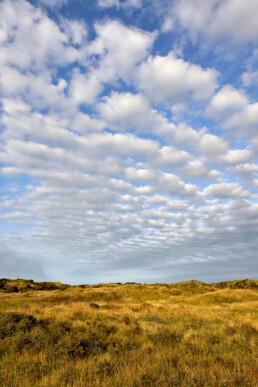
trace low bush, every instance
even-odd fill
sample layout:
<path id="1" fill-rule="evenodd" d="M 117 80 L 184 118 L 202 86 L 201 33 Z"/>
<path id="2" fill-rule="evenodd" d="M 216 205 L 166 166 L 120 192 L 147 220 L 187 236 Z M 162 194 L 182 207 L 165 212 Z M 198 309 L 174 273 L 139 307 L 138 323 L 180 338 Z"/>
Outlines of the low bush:
<path id="1" fill-rule="evenodd" d="M 4 288 L 5 292 L 8 293 L 18 293 L 19 291 L 18 287 L 13 285 L 6 285 Z"/>

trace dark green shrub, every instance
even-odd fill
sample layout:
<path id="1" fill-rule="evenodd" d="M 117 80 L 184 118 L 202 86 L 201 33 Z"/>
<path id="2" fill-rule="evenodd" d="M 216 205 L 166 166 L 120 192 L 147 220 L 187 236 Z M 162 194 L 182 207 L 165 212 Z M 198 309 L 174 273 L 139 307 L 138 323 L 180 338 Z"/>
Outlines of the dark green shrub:
<path id="1" fill-rule="evenodd" d="M 150 372 L 147 372 L 141 375 L 141 385 L 144 386 L 151 386 L 155 385 L 155 383 L 157 379 L 157 375 L 154 375 L 154 374 Z"/>
<path id="2" fill-rule="evenodd" d="M 105 351 L 107 348 L 109 343 L 104 339 L 102 339 L 94 332 L 89 332 L 86 336 L 82 337 L 80 341 L 80 345 L 83 349 L 84 356 L 85 355 L 96 354 Z"/>
<path id="3" fill-rule="evenodd" d="M 92 308 L 99 309 L 100 307 L 98 304 L 91 302 L 90 305 Z"/>
<path id="4" fill-rule="evenodd" d="M 42 320 L 42 325 L 48 340 L 49 344 L 53 346 L 57 344 L 62 338 L 69 334 L 71 330 L 71 326 L 69 323 L 65 322 L 61 322 L 57 323 L 53 321 L 49 320 L 51 321 L 43 322 Z"/>
<path id="5" fill-rule="evenodd" d="M 114 372 L 114 364 L 113 364 L 109 361 L 105 360 L 105 361 L 100 362 L 99 367 L 99 371 L 98 369 L 99 374 L 105 376 L 103 375 L 111 376 Z"/>
<path id="6" fill-rule="evenodd" d="M 180 343 L 182 339 L 183 335 L 182 334 L 175 331 L 163 330 L 161 330 L 161 331 L 154 335 L 151 335 L 149 336 L 151 340 L 154 344 L 169 345 L 175 345 Z"/>
<path id="7" fill-rule="evenodd" d="M 143 330 L 140 325 L 136 323 L 132 329 L 133 336 L 134 335 L 141 335 L 143 334 Z"/>
<path id="8" fill-rule="evenodd" d="M 103 337 L 108 336 L 111 332 L 109 330 L 110 326 L 104 323 L 100 322 L 96 323 L 96 321 L 95 321 L 93 326 L 92 329 L 94 332 L 94 333 L 96 332 Z"/>
<path id="9" fill-rule="evenodd" d="M 174 296 L 178 296 L 182 294 L 182 291 L 176 289 L 172 289 L 174 290 L 171 290 L 170 295 Z"/>
<path id="10" fill-rule="evenodd" d="M 120 307 L 112 304 L 104 304 L 106 305 L 102 305 L 101 308 L 104 309 L 110 310 L 114 309 L 118 309 Z"/>
<path id="11" fill-rule="evenodd" d="M 208 339 L 210 344 L 212 345 L 217 344 L 219 344 L 220 343 L 222 339 L 221 340 L 221 335 L 218 333 L 214 334 L 211 334 Z"/>
<path id="12" fill-rule="evenodd" d="M 9 338 L 8 342 L 9 350 L 16 352 L 20 352 L 24 349 L 26 348 L 26 349 L 32 345 L 33 345 L 32 338 L 29 332 L 27 331 L 28 332 L 17 331 L 16 333 Z"/>
<path id="13" fill-rule="evenodd" d="M 252 337 L 257 337 L 258 332 L 254 326 L 253 326 L 249 323 L 243 323 L 240 328 L 240 332 L 244 335 L 246 339 L 250 339 Z"/>
<path id="14" fill-rule="evenodd" d="M 55 347 L 55 353 L 59 356 L 80 357 L 84 357 L 88 355 L 88 348 L 85 347 L 84 344 L 78 337 L 69 335 L 64 335 L 58 342 Z"/>
<path id="15" fill-rule="evenodd" d="M 24 332 L 29 331 L 35 326 L 36 326 L 36 319 L 32 316 L 19 313 L 2 313 L 0 316 L 0 338 L 3 339 L 6 337 L 12 336 L 18 332 L 26 333 Z"/>
<path id="16" fill-rule="evenodd" d="M 125 325 L 130 325 L 131 321 L 130 317 L 128 316 L 124 316 L 123 319 L 123 323 L 124 321 Z"/>
<path id="17" fill-rule="evenodd" d="M 5 288 L 5 292 L 8 293 L 15 293 L 19 292 L 19 290 L 17 286 L 11 285 L 6 285 Z"/>
<path id="18" fill-rule="evenodd" d="M 4 289 L 8 280 L 6 278 L 2 278 L 1 280 L 0 278 L 0 289 Z"/>

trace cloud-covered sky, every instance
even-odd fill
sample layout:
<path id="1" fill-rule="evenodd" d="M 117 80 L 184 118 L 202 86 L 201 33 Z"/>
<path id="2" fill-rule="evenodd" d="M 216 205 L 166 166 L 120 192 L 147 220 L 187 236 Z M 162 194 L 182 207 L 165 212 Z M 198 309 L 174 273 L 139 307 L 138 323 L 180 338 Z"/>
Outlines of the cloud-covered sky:
<path id="1" fill-rule="evenodd" d="M 258 184 L 258 43 L 258 0 L 93 0 L 1 0 L 0 7 L 0 277 L 20 277 L 41 280 L 58 280 L 69 283 L 124 282 L 173 282 L 192 279 L 217 281 L 257 277 L 258 220 L 257 188 Z"/>

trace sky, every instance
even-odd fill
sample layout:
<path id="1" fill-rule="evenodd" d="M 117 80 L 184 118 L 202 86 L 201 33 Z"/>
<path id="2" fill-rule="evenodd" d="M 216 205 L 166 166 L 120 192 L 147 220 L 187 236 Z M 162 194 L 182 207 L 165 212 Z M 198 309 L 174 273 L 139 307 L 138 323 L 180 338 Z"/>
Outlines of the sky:
<path id="1" fill-rule="evenodd" d="M 15 278 L 30 278 L 40 281 L 59 281 L 72 284 L 110 282 L 172 283 L 192 279 L 210 282 L 257 277 L 258 221 L 258 159 L 258 4 L 257 0 L 54 0 L 1 0 L 0 5 L 0 277 Z"/>

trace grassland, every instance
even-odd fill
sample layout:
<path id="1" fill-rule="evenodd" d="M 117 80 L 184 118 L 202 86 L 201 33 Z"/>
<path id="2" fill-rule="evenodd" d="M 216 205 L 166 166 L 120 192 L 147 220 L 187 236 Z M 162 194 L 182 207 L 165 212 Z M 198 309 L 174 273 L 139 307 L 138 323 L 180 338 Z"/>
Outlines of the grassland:
<path id="1" fill-rule="evenodd" d="M 0 284 L 0 385 L 5 387 L 14 386 L 133 386 L 214 386 L 218 387 L 257 386 L 257 343 L 258 321 L 257 317 L 258 295 L 258 281 L 246 280 L 209 284 L 196 281 L 183 282 L 176 284 L 156 284 L 152 285 L 130 284 L 101 284 L 93 286 L 79 286 L 73 287 L 56 283 L 38 283 L 31 281 L 1 279 Z"/>

